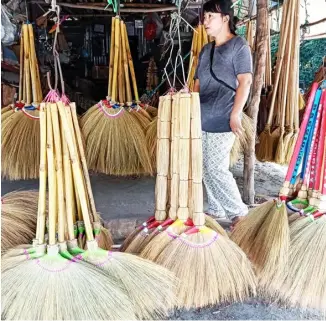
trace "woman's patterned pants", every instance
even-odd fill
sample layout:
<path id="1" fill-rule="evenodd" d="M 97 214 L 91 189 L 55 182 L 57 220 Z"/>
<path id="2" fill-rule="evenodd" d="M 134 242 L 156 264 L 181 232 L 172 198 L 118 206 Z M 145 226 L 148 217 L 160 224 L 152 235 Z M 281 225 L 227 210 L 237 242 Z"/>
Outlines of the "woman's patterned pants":
<path id="1" fill-rule="evenodd" d="M 235 180 L 232 174 L 229 170 L 230 154 L 235 138 L 234 132 L 218 133 L 209 133 L 203 131 L 202 141 L 203 145 L 203 179 L 207 194 L 209 208 L 208 213 L 215 216 L 222 218 L 232 219 L 238 216 L 245 216 L 248 212 L 248 207 L 243 202 Z"/>

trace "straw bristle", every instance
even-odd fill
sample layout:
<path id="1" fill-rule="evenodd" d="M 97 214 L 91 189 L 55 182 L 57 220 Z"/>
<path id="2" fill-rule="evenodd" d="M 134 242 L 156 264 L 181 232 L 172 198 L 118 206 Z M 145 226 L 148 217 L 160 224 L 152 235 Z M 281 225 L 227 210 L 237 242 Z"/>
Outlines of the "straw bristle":
<path id="1" fill-rule="evenodd" d="M 143 319 L 151 319 L 166 316 L 176 304 L 175 289 L 178 284 L 178 282 L 173 273 L 162 267 L 149 261 L 130 254 L 118 252 L 108 252 L 99 250 L 97 251 L 91 251 L 85 255 L 84 259 L 89 262 L 98 266 L 111 276 L 117 279 L 133 302 L 135 311 L 137 317 Z"/>
<path id="2" fill-rule="evenodd" d="M 142 245 L 148 236 L 148 233 L 143 230 L 137 234 L 129 244 L 124 251 L 125 252 L 127 253 L 138 254 Z"/>
<path id="3" fill-rule="evenodd" d="M 301 233 L 301 231 L 311 224 L 313 219 L 309 218 L 311 217 L 304 217 L 299 215 L 301 214 L 293 214 L 294 217 L 294 215 L 298 218 L 292 222 L 290 226 L 290 239 L 293 240 L 297 235 Z"/>
<path id="4" fill-rule="evenodd" d="M 156 164 L 157 160 L 156 159 L 157 139 L 157 116 L 148 126 L 146 130 L 146 141 L 149 153 L 149 156 L 152 161 L 153 170 L 154 169 L 156 169 Z"/>
<path id="5" fill-rule="evenodd" d="M 259 139 L 259 143 L 256 150 L 256 156 L 259 161 L 269 161 L 273 158 L 272 157 L 270 146 L 271 135 L 270 130 L 269 128 L 266 129 L 260 134 Z"/>
<path id="6" fill-rule="evenodd" d="M 212 217 L 208 215 L 205 215 L 205 225 L 209 228 L 221 235 L 228 238 L 228 234 L 227 233 L 219 223 Z"/>
<path id="7" fill-rule="evenodd" d="M 89 168 L 95 171 L 111 175 L 124 176 L 142 174 L 152 174 L 152 167 L 151 162 L 145 142 L 145 134 L 143 129 L 140 125 L 129 112 L 123 111 L 121 116 L 114 118 L 107 117 L 99 110 L 97 104 L 87 111 L 83 117 L 82 126 L 82 131 L 85 137 L 86 143 L 86 157 Z"/>
<path id="8" fill-rule="evenodd" d="M 143 226 L 139 226 L 141 227 L 137 227 L 131 234 L 130 233 L 127 237 L 120 248 L 120 251 L 123 252 L 125 251 L 137 235 L 141 232 L 144 227 Z"/>
<path id="9" fill-rule="evenodd" d="M 158 113 L 158 108 L 154 107 L 150 105 L 146 105 L 144 108 L 149 115 L 153 118 L 157 117 Z"/>
<path id="10" fill-rule="evenodd" d="M 103 226 L 101 226 L 99 235 L 97 238 L 98 246 L 103 249 L 106 250 L 110 250 L 112 246 L 113 242 L 111 234 L 108 229 L 107 229 Z"/>
<path id="11" fill-rule="evenodd" d="M 24 255 L 24 262 L 2 273 L 2 293 L 6 293 L 2 298 L 2 317 L 8 320 L 87 320 L 120 319 L 124 320 L 135 319 L 132 304 L 120 284 L 114 279 L 106 277 L 102 272 L 88 264 L 73 262 L 58 255 L 47 255 L 35 260 L 28 260 Z"/>
<path id="12" fill-rule="evenodd" d="M 280 297 L 282 301 L 301 308 L 315 308 L 320 310 L 326 314 L 326 291 L 325 287 L 326 281 L 326 217 L 324 216 L 305 226 L 291 241 L 291 248 L 289 258 L 289 266 L 282 285 L 278 290 L 281 292 Z"/>
<path id="13" fill-rule="evenodd" d="M 39 149 L 40 143 L 40 137 L 39 120 L 30 119 L 21 112 L 16 112 L 4 121 L 2 122 L 1 135 L 2 140 L 1 144 L 2 156 L 2 165 L 1 169 L 3 177 L 10 180 L 29 179 L 36 179 L 39 175 L 39 165 L 40 153 Z M 39 111 L 29 111 L 29 113 L 35 116 L 38 116 Z"/>
<path id="14" fill-rule="evenodd" d="M 268 201 L 250 210 L 247 216 L 246 216 L 236 224 L 234 229 L 231 235 L 231 240 L 234 241 L 250 258 L 250 254 L 253 243 L 263 223 L 270 212 L 275 205 L 275 201 Z"/>
<path id="15" fill-rule="evenodd" d="M 151 118 L 147 112 L 145 110 L 141 109 L 138 111 L 134 111 L 130 112 L 130 113 L 140 125 L 144 131 L 144 133 L 146 133 L 146 129 L 149 125 L 151 122 Z"/>
<path id="16" fill-rule="evenodd" d="M 281 133 L 276 149 L 274 160 L 274 161 L 279 164 L 283 164 L 285 163 L 286 149 L 289 138 L 293 135 L 288 136 L 283 133 Z"/>
<path id="17" fill-rule="evenodd" d="M 27 243 L 35 237 L 37 220 L 38 200 L 38 191 L 15 191 L 7 194 L 2 197 L 1 218 L 2 219 L 1 230 L 2 239 L 1 240 L 1 253 L 17 245 Z"/>
<path id="18" fill-rule="evenodd" d="M 237 136 L 236 135 L 235 140 L 230 153 L 230 167 L 232 167 L 236 164 L 240 157 L 240 155 L 242 151 L 242 149 L 239 137 Z"/>
<path id="19" fill-rule="evenodd" d="M 249 261 L 239 247 L 228 239 L 210 230 L 203 233 L 199 232 L 182 239 L 182 236 L 169 244 L 155 261 L 175 273 L 180 280 L 180 285 L 177 291 L 177 295 L 179 302 L 179 307 L 190 308 L 200 308 L 209 305 L 242 301 L 248 298 L 251 294 L 255 294 L 255 277 Z"/>
<path id="20" fill-rule="evenodd" d="M 290 163 L 294 150 L 295 145 L 298 137 L 298 133 L 294 133 L 291 137 L 289 141 L 288 146 L 286 152 L 285 160 L 286 164 Z"/>
<path id="21" fill-rule="evenodd" d="M 288 262 L 290 235 L 287 213 L 285 204 L 282 203 L 279 208 L 276 204 L 268 214 L 257 234 L 253 243 L 250 255 L 250 259 L 255 265 L 259 281 L 260 290 L 265 293 L 269 293 L 269 295 L 273 296 L 273 292 L 279 288 L 279 285 L 276 281 L 278 275 L 283 272 Z"/>

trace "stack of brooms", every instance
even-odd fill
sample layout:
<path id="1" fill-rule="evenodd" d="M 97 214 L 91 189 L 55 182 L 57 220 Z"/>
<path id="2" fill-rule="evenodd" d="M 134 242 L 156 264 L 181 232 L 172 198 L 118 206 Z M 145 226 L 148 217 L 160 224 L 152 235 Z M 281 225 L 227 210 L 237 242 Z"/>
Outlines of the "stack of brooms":
<path id="1" fill-rule="evenodd" d="M 326 258 L 324 248 L 326 244 L 325 170 L 326 118 L 326 82 L 319 89 L 317 83 L 313 83 L 311 92 L 283 186 L 280 191 L 279 199 L 267 202 L 250 211 L 248 215 L 236 225 L 231 237 L 245 252 L 254 264 L 259 281 L 259 288 L 264 295 L 304 308 L 314 308 L 325 309 L 326 294 L 325 289 L 326 280 L 325 276 Z M 288 218 L 287 205 L 291 214 Z"/>
<path id="2" fill-rule="evenodd" d="M 280 35 L 279 48 L 277 54 L 277 60 L 270 107 L 268 119 L 264 130 L 259 137 L 259 142 L 256 152 L 257 158 L 261 161 L 273 161 L 280 164 L 288 164 L 291 158 L 298 134 L 299 126 L 299 57 L 300 25 L 299 17 L 300 7 L 297 1 L 291 0 L 284 1 Z"/>
<path id="3" fill-rule="evenodd" d="M 202 24 L 199 24 L 195 30 L 193 36 L 188 75 L 188 87 L 192 92 L 194 85 L 194 77 L 196 70 L 198 66 L 199 59 L 199 55 L 202 49 L 208 42 L 212 42 L 214 40 L 212 38 L 207 36 L 206 30 Z M 249 139 L 253 136 L 253 123 L 250 117 L 249 118 L 244 112 L 242 115 L 242 124 L 244 131 L 242 135 L 236 137 L 235 141 L 232 148 L 230 156 L 230 166 L 232 167 L 238 160 L 240 155 L 245 149 L 248 144 Z"/>
<path id="4" fill-rule="evenodd" d="M 175 272 L 180 281 L 177 292 L 180 307 L 191 308 L 226 302 L 241 301 L 255 293 L 255 278 L 249 262 L 245 255 L 234 243 L 230 241 L 221 227 L 217 225 L 211 226 L 203 212 L 202 167 L 202 139 L 199 93 L 191 93 L 181 92 L 173 95 L 169 94 L 160 98 L 159 113 L 158 117 L 157 174 L 155 193 L 156 197 L 156 207 L 155 216 L 150 218 L 127 238 L 121 249 L 126 252 L 139 253 L 141 257 L 149 259 Z"/>
<path id="5" fill-rule="evenodd" d="M 20 47 L 20 66 L 19 97 L 14 108 L 7 107 L 2 110 L 1 121 L 2 126 L 1 131 L 1 138 L 2 164 L 1 169 L 3 177 L 11 180 L 28 179 L 34 179 L 38 177 L 39 163 L 39 141 L 40 141 L 38 108 L 42 100 L 42 92 L 39 71 L 35 49 L 34 37 L 32 24 L 22 24 Z"/>
<path id="6" fill-rule="evenodd" d="M 111 175 L 123 176 L 143 174 L 152 174 L 152 167 L 145 139 L 145 132 L 152 119 L 148 112 L 140 106 L 134 68 L 130 51 L 126 27 L 123 21 L 118 17 L 112 18 L 111 36 L 110 59 L 108 94 L 107 99 L 101 101 L 89 109 L 82 118 L 81 122 L 82 130 L 86 143 L 86 158 L 90 169 L 99 172 Z M 132 99 L 131 83 L 133 88 L 134 99 Z"/>
<path id="7" fill-rule="evenodd" d="M 32 245 L 22 245 L 7 252 L 2 258 L 2 315 L 5 319 L 64 320 L 78 319 L 87 320 L 153 318 L 165 316 L 175 303 L 174 288 L 177 281 L 172 274 L 165 269 L 146 260 L 125 253 L 115 253 L 101 249 L 98 245 L 91 223 L 92 219 L 88 203 L 91 198 L 84 169 L 83 148 L 78 127 L 76 111 L 73 104 L 65 105 L 60 101 L 49 103 L 42 103 L 40 107 L 40 176 L 38 214 L 36 236 Z M 78 244 L 74 229 L 74 196 L 79 200 L 85 228 L 87 250 L 83 250 Z M 48 217 L 46 217 L 46 184 L 48 180 Z M 46 225 L 48 237 L 46 241 Z"/>

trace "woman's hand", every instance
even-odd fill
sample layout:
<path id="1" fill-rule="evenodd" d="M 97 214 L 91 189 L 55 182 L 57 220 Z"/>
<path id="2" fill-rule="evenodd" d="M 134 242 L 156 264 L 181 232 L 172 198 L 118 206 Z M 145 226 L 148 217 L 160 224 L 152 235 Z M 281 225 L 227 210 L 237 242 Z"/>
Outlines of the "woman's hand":
<path id="1" fill-rule="evenodd" d="M 241 120 L 241 113 L 237 113 L 233 112 L 231 113 L 230 122 L 230 126 L 232 130 L 233 133 L 238 136 L 242 135 L 244 128 L 242 127 Z"/>

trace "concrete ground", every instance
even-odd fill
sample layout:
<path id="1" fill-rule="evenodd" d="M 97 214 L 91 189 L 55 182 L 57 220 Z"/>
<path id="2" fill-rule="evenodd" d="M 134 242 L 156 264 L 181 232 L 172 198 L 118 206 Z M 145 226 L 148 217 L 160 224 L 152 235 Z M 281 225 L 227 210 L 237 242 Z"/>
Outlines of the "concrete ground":
<path id="1" fill-rule="evenodd" d="M 146 218 L 154 213 L 154 189 L 155 179 L 150 177 L 132 178 L 123 178 L 111 177 L 100 174 L 91 174 L 91 179 L 93 191 L 97 208 L 106 224 L 110 229 L 116 243 L 120 243 L 137 225 L 143 222 Z M 297 309 L 292 309 L 281 307 L 275 304 L 266 304 L 259 300 L 252 300 L 245 303 L 238 303 L 226 306 L 213 307 L 199 310 L 185 311 L 178 311 L 169 319 L 180 320 L 266 320 L 290 320 L 323 319 L 318 313 L 304 313 Z M 283 182 L 286 170 L 285 167 L 269 163 L 256 163 L 255 176 L 256 192 L 257 196 L 264 198 L 276 197 Z M 2 180 L 1 187 L 1 195 L 16 190 L 38 189 L 38 180 L 20 181 L 10 181 Z M 242 191 L 243 181 L 242 176 L 243 164 L 241 160 L 232 170 L 239 187 Z"/>

